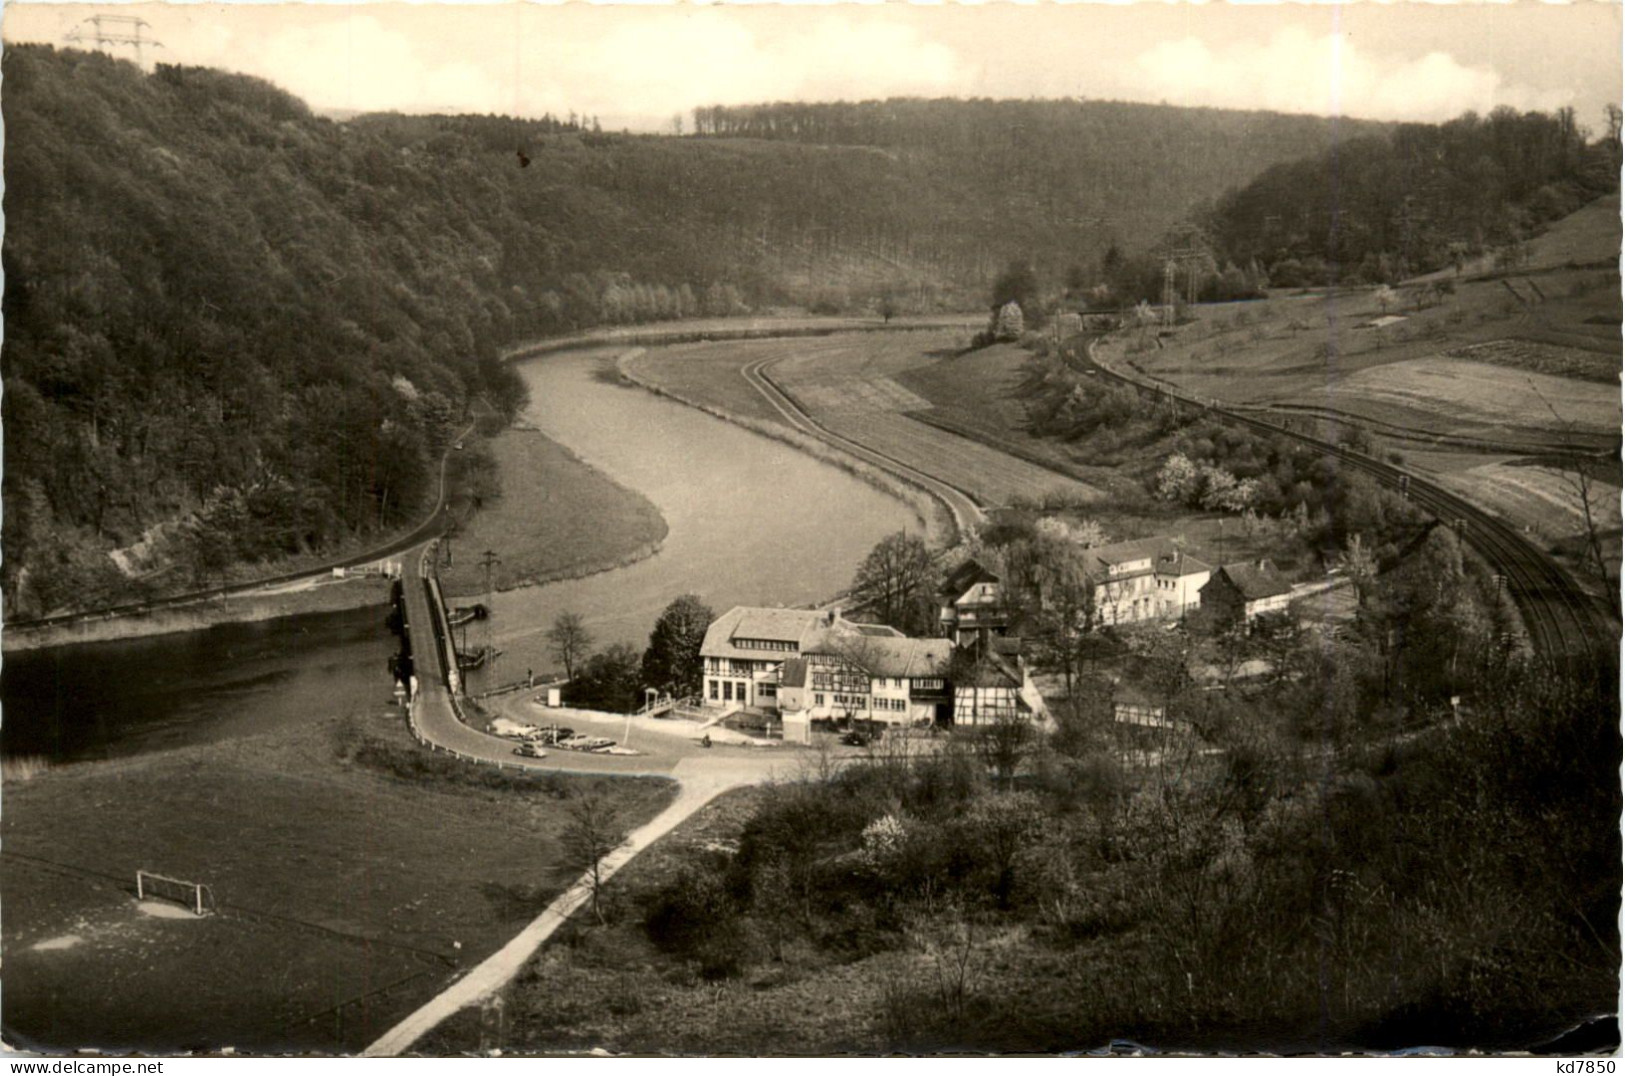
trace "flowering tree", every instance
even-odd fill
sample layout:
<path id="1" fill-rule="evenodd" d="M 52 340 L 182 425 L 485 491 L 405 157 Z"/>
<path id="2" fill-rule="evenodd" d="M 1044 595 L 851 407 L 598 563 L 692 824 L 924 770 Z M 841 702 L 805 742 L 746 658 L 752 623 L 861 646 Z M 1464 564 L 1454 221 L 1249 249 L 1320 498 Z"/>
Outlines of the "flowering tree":
<path id="1" fill-rule="evenodd" d="M 995 328 L 995 336 L 1000 340 L 1018 340 L 1024 330 L 1024 318 L 1021 306 L 1016 301 L 1009 301 L 997 313 Z"/>
<path id="2" fill-rule="evenodd" d="M 1185 454 L 1176 452 L 1167 457 L 1156 479 L 1156 493 L 1161 499 L 1183 503 L 1187 503 L 1197 494 L 1201 480 L 1201 475 L 1196 465 Z"/>

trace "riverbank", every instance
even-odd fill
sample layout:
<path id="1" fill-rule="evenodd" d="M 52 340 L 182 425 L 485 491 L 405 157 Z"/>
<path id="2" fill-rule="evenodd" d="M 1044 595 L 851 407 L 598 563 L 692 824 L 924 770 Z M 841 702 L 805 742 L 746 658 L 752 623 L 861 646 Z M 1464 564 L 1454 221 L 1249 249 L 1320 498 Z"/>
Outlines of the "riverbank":
<path id="1" fill-rule="evenodd" d="M 633 564 L 660 551 L 669 527 L 657 507 L 641 494 L 621 484 L 534 428 L 515 427 L 502 432 L 489 444 L 501 482 L 502 496 L 486 503 L 451 537 L 452 563 L 439 570 L 447 594 L 466 597 L 485 593 L 487 579 L 479 557 L 490 549 L 500 558 L 491 571 L 491 588 L 500 591 L 589 576 Z"/>
<path id="2" fill-rule="evenodd" d="M 665 808 L 675 787 L 664 780 L 504 774 L 427 753 L 411 741 L 398 710 L 382 704 L 367 713 L 313 720 L 296 728 L 114 761 L 35 771 L 8 765 L 0 881 L 0 916 L 7 976 L 6 1037 L 14 1045 L 170 1050 L 232 1046 L 241 1052 L 354 1052 L 508 939 L 578 873 L 564 865 L 559 841 L 568 797 L 592 793 L 615 804 L 618 828 L 630 830 Z M 175 906 L 139 907 L 133 892 L 137 868 L 208 884 L 219 911 L 210 917 L 172 916 Z"/>
<path id="3" fill-rule="evenodd" d="M 778 441 L 855 477 L 906 504 L 925 531 L 927 542 L 935 546 L 952 546 L 958 539 L 957 529 L 946 506 L 926 492 L 895 475 L 842 452 L 828 444 L 782 424 L 744 415 L 663 384 L 638 360 L 646 360 L 649 354 L 644 348 L 633 348 L 621 353 L 614 367 L 626 381 L 655 395 L 673 400 L 762 436 Z"/>
<path id="4" fill-rule="evenodd" d="M 258 622 L 309 613 L 334 612 L 386 604 L 389 598 L 388 582 L 376 577 L 324 578 L 318 577 L 262 590 L 237 592 L 184 604 L 162 607 L 140 614 L 122 614 L 35 626 L 5 626 L 0 636 L 0 652 L 12 653 L 85 643 L 115 641 L 195 631 L 225 624 Z"/>

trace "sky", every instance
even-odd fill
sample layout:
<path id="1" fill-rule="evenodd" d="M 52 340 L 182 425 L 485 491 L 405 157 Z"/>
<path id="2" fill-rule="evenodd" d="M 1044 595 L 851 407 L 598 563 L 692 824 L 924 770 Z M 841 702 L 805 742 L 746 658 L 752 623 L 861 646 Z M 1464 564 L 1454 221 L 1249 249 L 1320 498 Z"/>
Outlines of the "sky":
<path id="1" fill-rule="evenodd" d="M 62 43 L 68 32 L 95 12 L 140 16 L 163 47 L 148 52 L 157 61 L 221 67 L 267 78 L 324 111 L 433 111 L 596 116 L 606 129 L 670 130 L 696 106 L 774 100 L 853 100 L 897 95 L 960 97 L 1087 97 L 1431 122 L 1503 105 L 1523 110 L 1574 107 L 1583 126 L 1602 128 L 1605 104 L 1621 101 L 1621 7 L 1617 0 L 1481 3 L 1179 3 L 790 4 L 382 3 L 188 3 L 121 5 L 10 3 L 4 5 L 4 40 Z"/>

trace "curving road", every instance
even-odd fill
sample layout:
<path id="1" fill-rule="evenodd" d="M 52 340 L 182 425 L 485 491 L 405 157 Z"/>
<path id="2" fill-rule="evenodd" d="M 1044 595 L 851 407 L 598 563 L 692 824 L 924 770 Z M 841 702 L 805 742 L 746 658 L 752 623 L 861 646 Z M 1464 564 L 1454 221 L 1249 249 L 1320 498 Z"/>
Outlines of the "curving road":
<path id="1" fill-rule="evenodd" d="M 782 357 L 750 360 L 741 367 L 741 374 L 795 429 L 825 442 L 924 489 L 949 510 L 959 535 L 969 535 L 986 517 L 980 505 L 969 493 L 887 455 L 832 432 L 817 422 L 769 377 L 765 367 L 782 360 Z"/>
<path id="2" fill-rule="evenodd" d="M 431 748 L 446 751 L 468 761 L 526 770 L 670 777 L 678 783 L 678 794 L 669 806 L 629 836 L 599 863 L 599 879 L 605 880 L 728 788 L 771 780 L 793 765 L 792 760 L 755 750 L 721 747 L 706 750 L 684 743 L 679 735 L 652 733 L 665 741 L 650 756 L 597 756 L 555 750 L 548 759 L 526 759 L 513 755 L 514 742 L 472 729 L 460 720 L 447 683 L 448 630 L 442 609 L 432 600 L 425 568 L 437 546 L 433 540 L 412 551 L 403 565 L 402 585 L 407 626 L 419 688 L 409 715 L 415 733 Z M 592 896 L 591 874 L 583 874 L 511 941 L 392 1028 L 364 1051 L 364 1056 L 397 1056 L 453 1013 L 482 1001 L 507 985 L 538 949 Z M 522 694 L 507 706 L 515 717 L 527 717 L 528 698 Z M 561 711 L 571 723 L 595 718 L 578 711 Z"/>

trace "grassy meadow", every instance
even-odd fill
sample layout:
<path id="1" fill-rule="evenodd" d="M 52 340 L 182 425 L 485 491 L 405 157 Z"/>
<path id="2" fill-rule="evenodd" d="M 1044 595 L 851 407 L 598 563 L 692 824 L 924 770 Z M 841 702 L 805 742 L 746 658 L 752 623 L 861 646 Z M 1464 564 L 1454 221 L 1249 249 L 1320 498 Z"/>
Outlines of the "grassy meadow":
<path id="1" fill-rule="evenodd" d="M 409 738 L 398 712 L 382 707 L 374 714 L 315 721 L 303 728 L 110 763 L 65 767 L 7 782 L 0 915 L 5 937 L 7 1039 L 15 1045 L 152 1050 L 236 1048 L 241 1051 L 346 1052 L 358 1050 L 458 974 L 503 944 L 574 877 L 559 868 L 565 797 L 590 792 L 614 798 L 626 830 L 657 814 L 672 794 L 669 782 L 545 776 L 520 778 L 427 753 Z M 136 906 L 133 879 L 138 868 L 209 884 L 220 910 L 204 919 L 151 917 Z"/>
<path id="2" fill-rule="evenodd" d="M 658 548 L 668 529 L 662 515 L 647 498 L 617 483 L 535 429 L 512 428 L 501 433 L 489 444 L 501 482 L 501 496 L 482 502 L 452 536 L 452 563 L 440 570 L 448 594 L 468 596 L 484 593 L 486 579 L 478 555 L 489 548 L 502 558 L 491 572 L 491 585 L 499 590 L 585 575 L 640 559 Z"/>

